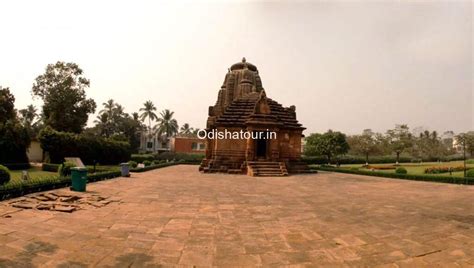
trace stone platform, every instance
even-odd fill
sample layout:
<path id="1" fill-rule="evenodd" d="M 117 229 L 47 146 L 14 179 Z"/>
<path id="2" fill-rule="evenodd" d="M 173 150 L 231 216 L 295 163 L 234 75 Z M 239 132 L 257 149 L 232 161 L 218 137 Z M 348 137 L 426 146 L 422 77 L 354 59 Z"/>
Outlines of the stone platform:
<path id="1" fill-rule="evenodd" d="M 88 189 L 90 195 L 112 196 L 121 202 L 112 202 L 102 207 L 88 206 L 71 213 L 11 207 L 11 200 L 0 202 L 0 266 L 15 267 L 157 267 L 161 265 L 206 266 L 266 266 L 270 265 L 333 266 L 362 266 L 413 267 L 441 265 L 473 267 L 474 263 L 474 187 L 434 183 L 408 181 L 332 173 L 326 173 L 280 177 L 253 177 L 238 175 L 200 174 L 195 166 L 181 165 L 133 175 L 132 178 L 123 178 L 89 184 Z"/>

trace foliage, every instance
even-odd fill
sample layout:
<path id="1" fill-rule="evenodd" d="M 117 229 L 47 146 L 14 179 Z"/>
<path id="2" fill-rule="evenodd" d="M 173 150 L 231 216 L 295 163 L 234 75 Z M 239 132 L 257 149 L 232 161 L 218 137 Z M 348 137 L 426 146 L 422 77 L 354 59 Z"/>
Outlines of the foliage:
<path id="1" fill-rule="evenodd" d="M 99 115 L 95 121 L 96 124 L 94 128 L 88 131 L 96 135 L 121 141 L 128 141 L 133 151 L 137 151 L 140 144 L 140 132 L 144 127 L 139 119 L 138 113 L 134 113 L 130 115 L 124 112 L 124 108 L 112 99 L 111 99 L 102 105 L 105 107 L 100 111 Z"/>
<path id="2" fill-rule="evenodd" d="M 58 172 L 60 165 L 60 164 L 43 163 L 42 164 L 42 171 L 54 172 Z"/>
<path id="3" fill-rule="evenodd" d="M 72 171 L 70 170 L 75 167 L 76 167 L 76 164 L 72 162 L 67 161 L 63 163 L 59 166 L 58 172 L 59 176 L 61 176 L 65 177 L 70 176 Z"/>
<path id="4" fill-rule="evenodd" d="M 335 131 L 330 130 L 323 134 L 316 133 L 312 134 L 307 138 L 306 142 L 305 151 L 305 155 L 312 156 L 323 155 L 327 157 L 328 163 L 331 163 L 331 159 L 336 156 L 347 153 L 349 149 L 345 134 Z"/>
<path id="5" fill-rule="evenodd" d="M 471 169 L 466 172 L 466 177 L 473 178 L 474 178 L 474 169 Z"/>
<path id="6" fill-rule="evenodd" d="M 160 114 L 161 118 L 158 118 L 158 124 L 154 129 L 155 133 L 159 136 L 165 135 L 167 139 L 168 138 L 172 136 L 177 133 L 178 133 L 178 125 L 177 120 L 173 118 L 174 112 L 171 111 L 167 109 L 164 109 Z"/>
<path id="7" fill-rule="evenodd" d="M 71 177 L 64 177 L 52 176 L 50 177 L 45 177 L 33 179 L 25 181 L 22 180 L 8 183 L 0 187 L 0 200 L 3 200 L 20 196 L 31 193 L 49 190 L 66 187 L 71 185 Z M 121 176 L 121 172 L 117 170 L 112 170 L 108 171 L 100 172 L 99 173 L 88 175 L 88 182 L 94 182 L 114 178 Z"/>
<path id="8" fill-rule="evenodd" d="M 131 156 L 131 160 L 136 161 L 138 163 L 143 163 L 145 161 L 153 161 L 155 158 L 156 157 L 152 154 L 132 154 Z"/>
<path id="9" fill-rule="evenodd" d="M 371 169 L 378 170 L 389 170 L 396 169 L 396 166 L 393 165 L 389 165 L 375 166 L 368 165 L 364 167 L 367 169 L 373 170 Z"/>
<path id="10" fill-rule="evenodd" d="M 395 171 L 396 174 L 406 174 L 408 173 L 406 169 L 403 167 L 398 167 Z"/>
<path id="11" fill-rule="evenodd" d="M 144 166 L 146 167 L 151 165 L 152 163 L 152 162 L 148 160 L 144 160 L 146 161 L 143 161 Z"/>
<path id="12" fill-rule="evenodd" d="M 0 85 L 0 124 L 5 124 L 7 121 L 12 119 L 16 117 L 15 112 L 14 105 L 15 99 L 13 95 L 10 91 L 8 87 L 3 89 Z"/>
<path id="13" fill-rule="evenodd" d="M 402 174 L 380 171 L 358 170 L 353 170 L 345 168 L 325 167 L 321 166 L 316 169 L 320 170 L 336 172 L 354 174 L 371 176 L 391 178 L 410 180 L 424 181 L 439 182 L 445 183 L 464 184 L 474 185 L 474 178 L 468 178 L 451 176 L 431 175 L 409 174 Z"/>
<path id="14" fill-rule="evenodd" d="M 425 169 L 424 172 L 424 173 L 429 174 L 438 174 L 452 172 L 460 171 L 464 171 L 464 166 L 451 167 L 443 166 L 437 166 L 435 167 L 430 167 Z"/>
<path id="15" fill-rule="evenodd" d="M 130 145 L 126 142 L 115 141 L 110 139 L 98 138 L 99 137 L 63 132 L 59 132 L 47 127 L 40 132 L 39 137 L 42 149 L 49 154 L 50 162 L 55 163 L 61 163 L 64 161 L 64 157 L 79 157 L 86 164 L 92 165 L 98 163 L 105 165 L 112 164 L 116 164 L 128 161 L 130 158 Z"/>
<path id="16" fill-rule="evenodd" d="M 8 183 L 10 180 L 10 172 L 8 168 L 2 165 L 0 165 L 0 185 L 2 185 Z"/>
<path id="17" fill-rule="evenodd" d="M 180 161 L 178 160 L 183 160 L 189 163 L 196 162 L 194 163 L 198 163 L 200 162 L 204 159 L 205 155 L 203 154 L 180 153 L 169 152 L 165 152 L 155 156 L 155 159 L 169 161 L 175 160 Z"/>
<path id="18" fill-rule="evenodd" d="M 130 168 L 136 168 L 138 165 L 139 164 L 135 161 L 129 161 L 128 163 Z"/>
<path id="19" fill-rule="evenodd" d="M 398 162 L 400 155 L 400 154 L 409 148 L 411 148 L 413 144 L 413 140 L 412 135 L 409 131 L 409 129 L 407 125 L 401 124 L 403 125 L 398 125 L 393 129 L 387 131 L 386 136 L 388 140 L 388 142 L 392 151 L 396 153 L 397 157 L 397 164 L 399 161 Z"/>
<path id="20" fill-rule="evenodd" d="M 83 76 L 83 72 L 76 63 L 66 63 L 58 61 L 57 63 L 47 65 L 45 73 L 37 77 L 33 85 L 32 90 L 33 95 L 41 98 L 44 102 L 42 115 L 45 124 L 59 131 L 78 133 L 82 132 L 88 120 L 88 114 L 95 112 L 96 105 L 93 99 L 86 99 L 85 89 L 90 86 L 90 81 Z"/>
<path id="21" fill-rule="evenodd" d="M 27 156 L 26 151 L 30 143 L 30 137 L 26 128 L 21 125 L 17 118 L 14 106 L 15 97 L 10 92 L 9 88 L 4 88 L 0 87 L 0 164 L 11 166 L 16 164 L 27 165 L 29 162 Z"/>
<path id="22" fill-rule="evenodd" d="M 379 141 L 376 137 L 375 133 L 369 129 L 365 129 L 361 135 L 353 135 L 348 137 L 347 140 L 351 151 L 357 154 L 364 155 L 366 158 L 366 163 L 369 164 L 369 155 L 377 153 L 380 151 Z"/>
<path id="23" fill-rule="evenodd" d="M 134 172 L 143 172 L 148 171 L 165 167 L 181 164 L 185 164 L 187 162 L 180 162 L 170 161 L 172 162 L 160 163 L 161 164 L 147 166 L 143 168 L 138 168 L 132 169 L 129 171 Z"/>
<path id="24" fill-rule="evenodd" d="M 349 155 L 344 155 L 346 156 L 341 156 L 337 159 L 339 164 L 365 164 L 366 162 L 365 157 Z M 392 156 L 375 156 L 373 157 L 369 157 L 369 162 L 373 164 L 390 163 L 394 163 L 396 160 L 396 158 Z M 308 164 L 327 164 L 327 158 L 322 156 L 305 156 L 301 159 Z M 399 160 L 402 163 L 407 163 L 412 162 L 413 159 L 410 157 L 401 156 Z"/>

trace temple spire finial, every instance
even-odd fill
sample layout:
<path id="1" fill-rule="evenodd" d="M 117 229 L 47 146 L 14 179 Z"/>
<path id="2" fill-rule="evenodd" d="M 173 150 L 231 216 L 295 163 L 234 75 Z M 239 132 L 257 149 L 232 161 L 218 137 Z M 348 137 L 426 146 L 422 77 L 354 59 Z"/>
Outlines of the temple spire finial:
<path id="1" fill-rule="evenodd" d="M 243 64 L 244 63 L 246 62 L 246 58 L 244 56 L 242 59 Z"/>

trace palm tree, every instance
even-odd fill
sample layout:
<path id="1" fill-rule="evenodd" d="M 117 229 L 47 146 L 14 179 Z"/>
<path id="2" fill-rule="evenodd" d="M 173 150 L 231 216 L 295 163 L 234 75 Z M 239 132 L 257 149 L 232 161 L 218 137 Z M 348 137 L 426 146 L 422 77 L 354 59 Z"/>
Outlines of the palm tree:
<path id="1" fill-rule="evenodd" d="M 161 118 L 158 119 L 158 124 L 159 125 L 155 126 L 155 130 L 159 136 L 165 134 L 166 138 L 168 138 L 178 132 L 179 127 L 176 119 L 173 119 L 174 112 L 171 111 L 167 109 L 164 109 L 160 114 Z"/>
<path id="2" fill-rule="evenodd" d="M 180 134 L 191 134 L 193 130 L 188 123 L 185 123 L 180 129 Z"/>
<path id="3" fill-rule="evenodd" d="M 151 131 L 151 121 L 157 120 L 158 118 L 155 112 L 157 109 L 153 103 L 152 101 L 147 101 L 144 103 L 144 107 L 139 109 L 140 112 L 142 112 L 140 116 L 140 118 L 142 122 L 147 118 L 148 118 L 149 124 L 149 128 Z"/>
<path id="4" fill-rule="evenodd" d="M 105 107 L 98 113 L 100 114 L 107 113 L 109 117 L 109 119 L 112 118 L 113 111 L 116 106 L 116 104 L 113 99 L 109 99 L 108 101 L 102 104 Z"/>
<path id="5" fill-rule="evenodd" d="M 28 127 L 29 127 L 33 126 L 33 122 L 38 115 L 37 112 L 36 108 L 32 105 L 28 105 L 26 109 L 23 109 L 19 110 L 19 112 L 23 121 L 23 124 Z"/>

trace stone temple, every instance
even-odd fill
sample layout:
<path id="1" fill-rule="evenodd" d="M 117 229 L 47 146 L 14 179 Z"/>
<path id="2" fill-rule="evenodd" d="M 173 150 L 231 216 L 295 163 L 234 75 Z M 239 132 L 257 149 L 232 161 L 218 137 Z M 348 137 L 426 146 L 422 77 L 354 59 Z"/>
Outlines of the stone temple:
<path id="1" fill-rule="evenodd" d="M 301 160 L 301 143 L 304 127 L 297 121 L 295 106 L 285 107 L 266 96 L 258 70 L 256 66 L 248 62 L 243 57 L 242 61 L 231 66 L 218 93 L 217 103 L 209 108 L 209 115 L 206 129 L 207 133 L 214 132 L 225 133 L 248 132 L 247 136 L 235 138 L 227 135 L 221 139 L 214 137 L 206 138 L 206 153 L 200 167 L 201 172 L 219 172 L 239 174 L 247 174 L 253 176 L 280 176 L 307 171 L 308 167 Z"/>

